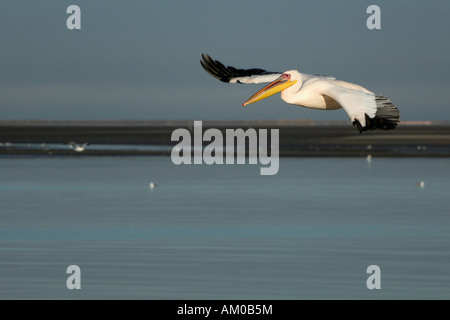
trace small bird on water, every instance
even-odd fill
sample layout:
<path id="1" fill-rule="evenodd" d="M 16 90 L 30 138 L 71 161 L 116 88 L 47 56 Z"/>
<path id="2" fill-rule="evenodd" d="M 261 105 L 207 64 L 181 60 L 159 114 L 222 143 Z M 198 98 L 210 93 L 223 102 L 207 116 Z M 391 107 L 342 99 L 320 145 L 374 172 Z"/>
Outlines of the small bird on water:
<path id="1" fill-rule="evenodd" d="M 85 151 L 85 147 L 90 143 L 88 142 L 83 143 L 85 144 L 79 145 L 74 142 L 70 142 L 68 143 L 73 150 L 77 152 L 81 152 Z"/>

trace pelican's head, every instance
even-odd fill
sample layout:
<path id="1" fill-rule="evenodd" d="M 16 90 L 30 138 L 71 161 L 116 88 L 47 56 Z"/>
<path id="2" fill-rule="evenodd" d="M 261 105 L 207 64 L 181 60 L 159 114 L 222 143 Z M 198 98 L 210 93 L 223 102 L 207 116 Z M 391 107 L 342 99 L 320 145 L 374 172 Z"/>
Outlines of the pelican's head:
<path id="1" fill-rule="evenodd" d="M 255 102 L 259 101 L 275 94 L 288 88 L 297 83 L 297 78 L 298 71 L 288 71 L 283 73 L 280 77 L 260 90 L 247 100 L 243 105 L 244 106 L 248 105 Z"/>

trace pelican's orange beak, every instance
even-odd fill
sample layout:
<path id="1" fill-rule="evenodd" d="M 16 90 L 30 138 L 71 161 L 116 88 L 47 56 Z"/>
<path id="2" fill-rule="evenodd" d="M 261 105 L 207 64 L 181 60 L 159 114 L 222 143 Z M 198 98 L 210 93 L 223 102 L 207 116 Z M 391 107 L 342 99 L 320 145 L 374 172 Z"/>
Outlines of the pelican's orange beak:
<path id="1" fill-rule="evenodd" d="M 275 94 L 293 85 L 298 81 L 296 80 L 292 81 L 283 74 L 283 75 L 278 78 L 274 81 L 263 88 L 256 93 L 245 102 L 244 101 L 243 106 L 245 106 L 255 102 L 259 101 Z"/>

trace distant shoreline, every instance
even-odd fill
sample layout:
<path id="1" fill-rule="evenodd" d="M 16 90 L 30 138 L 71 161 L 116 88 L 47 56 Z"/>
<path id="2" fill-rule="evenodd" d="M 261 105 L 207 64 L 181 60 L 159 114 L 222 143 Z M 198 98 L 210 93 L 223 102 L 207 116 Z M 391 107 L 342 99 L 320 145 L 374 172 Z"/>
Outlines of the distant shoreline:
<path id="1" fill-rule="evenodd" d="M 402 121 L 397 129 L 388 131 L 378 130 L 361 133 L 347 121 L 314 121 L 299 119 L 301 120 L 283 120 L 225 121 L 207 120 L 203 121 L 203 132 L 209 128 L 216 128 L 220 130 L 241 128 L 245 131 L 249 128 L 260 129 L 279 129 L 280 137 L 280 156 L 317 157 L 358 157 L 367 155 L 389 157 L 450 157 L 450 121 Z M 193 120 L 156 121 L 42 121 L 38 120 L 28 121 L 4 121 L 0 122 L 0 155 L 10 154 L 21 155 L 150 155 L 170 155 L 170 148 L 178 143 L 170 140 L 173 130 L 181 127 L 193 132 Z M 83 153 L 77 153 L 72 150 L 39 150 L 35 148 L 26 149 L 26 144 L 65 144 L 70 141 L 81 143 L 89 141 L 90 145 Z M 167 146 L 167 148 L 159 150 L 96 150 L 95 145 L 144 145 Z M 18 143 L 22 148 L 14 148 Z"/>
<path id="2" fill-rule="evenodd" d="M 254 125 L 257 126 L 267 125 L 272 126 L 326 126 L 343 125 L 341 126 L 351 125 L 349 121 L 345 120 L 322 120 L 300 119 L 257 120 L 204 120 L 200 119 L 184 120 L 0 120 L 0 128 L 3 126 L 125 126 L 186 126 L 191 124 L 195 121 L 200 120 L 206 125 L 229 126 L 233 127 Z M 450 126 L 450 120 L 446 121 L 424 120 L 409 120 L 405 121 L 401 121 L 399 125 L 414 126 Z"/>

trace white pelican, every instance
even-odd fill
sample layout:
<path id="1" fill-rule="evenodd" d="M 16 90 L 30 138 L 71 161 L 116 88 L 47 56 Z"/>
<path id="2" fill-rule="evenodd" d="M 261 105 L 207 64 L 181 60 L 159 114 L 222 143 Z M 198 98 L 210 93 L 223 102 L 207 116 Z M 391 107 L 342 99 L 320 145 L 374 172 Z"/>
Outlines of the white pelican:
<path id="1" fill-rule="evenodd" d="M 396 128 L 400 118 L 399 110 L 389 99 L 381 95 L 377 95 L 359 85 L 339 80 L 333 77 L 305 74 L 293 69 L 284 73 L 276 72 L 270 72 L 259 68 L 247 69 L 237 69 L 231 66 L 225 67 L 221 62 L 214 60 L 208 55 L 202 54 L 201 65 L 208 73 L 223 82 L 234 83 L 256 84 L 270 82 L 246 101 L 243 106 L 259 101 L 281 91 L 281 99 L 287 103 L 313 109 L 332 110 L 343 108 L 348 114 L 353 125 L 357 127 L 360 132 L 378 128 L 387 130 Z"/>
<path id="2" fill-rule="evenodd" d="M 74 142 L 70 142 L 68 143 L 72 149 L 77 152 L 81 152 L 85 151 L 85 147 L 90 143 L 88 142 L 83 143 L 85 144 L 79 145 Z"/>

